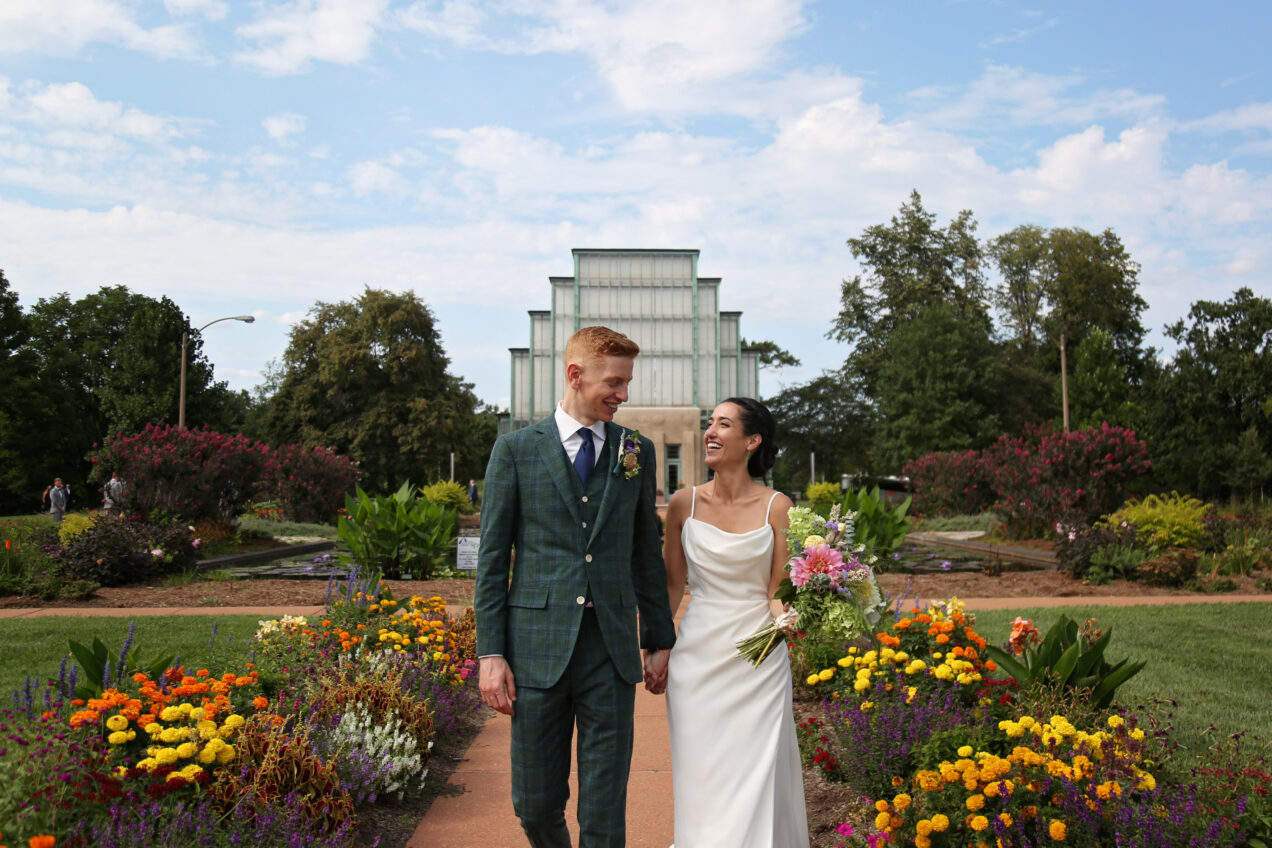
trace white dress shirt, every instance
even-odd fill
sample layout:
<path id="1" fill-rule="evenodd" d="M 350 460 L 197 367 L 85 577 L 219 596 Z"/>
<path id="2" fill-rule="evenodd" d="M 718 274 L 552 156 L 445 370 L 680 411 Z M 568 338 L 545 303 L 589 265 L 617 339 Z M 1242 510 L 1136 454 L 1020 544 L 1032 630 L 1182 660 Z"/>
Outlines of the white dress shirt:
<path id="1" fill-rule="evenodd" d="M 582 438 L 578 432 L 583 425 L 571 416 L 558 403 L 554 416 L 560 438 L 568 458 L 572 465 L 582 446 Z M 588 429 L 592 431 L 595 456 L 601 457 L 606 441 L 606 434 L 604 422 L 596 421 Z"/>

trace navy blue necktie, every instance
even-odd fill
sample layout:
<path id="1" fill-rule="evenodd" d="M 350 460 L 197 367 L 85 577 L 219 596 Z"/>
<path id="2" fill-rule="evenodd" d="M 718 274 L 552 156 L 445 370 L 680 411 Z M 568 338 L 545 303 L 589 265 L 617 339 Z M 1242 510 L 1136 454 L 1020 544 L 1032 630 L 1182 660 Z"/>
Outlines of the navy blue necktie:
<path id="1" fill-rule="evenodd" d="M 578 434 L 582 439 L 582 444 L 574 460 L 574 466 L 584 486 L 586 486 L 595 467 L 596 461 L 592 430 L 586 427 L 579 430 Z"/>

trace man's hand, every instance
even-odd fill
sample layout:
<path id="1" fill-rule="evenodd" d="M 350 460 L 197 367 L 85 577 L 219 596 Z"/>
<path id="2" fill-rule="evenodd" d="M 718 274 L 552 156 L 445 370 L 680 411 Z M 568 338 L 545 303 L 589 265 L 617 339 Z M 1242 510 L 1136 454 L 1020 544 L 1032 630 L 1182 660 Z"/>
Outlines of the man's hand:
<path id="1" fill-rule="evenodd" d="M 479 658 L 479 688 L 483 702 L 498 712 L 511 716 L 514 714 L 513 705 L 516 699 L 516 688 L 513 674 L 506 660 L 501 655 Z"/>
<path id="2" fill-rule="evenodd" d="M 666 687 L 670 649 L 663 649 L 655 651 L 644 651 L 644 679 L 645 687 L 651 694 L 664 694 Z"/>

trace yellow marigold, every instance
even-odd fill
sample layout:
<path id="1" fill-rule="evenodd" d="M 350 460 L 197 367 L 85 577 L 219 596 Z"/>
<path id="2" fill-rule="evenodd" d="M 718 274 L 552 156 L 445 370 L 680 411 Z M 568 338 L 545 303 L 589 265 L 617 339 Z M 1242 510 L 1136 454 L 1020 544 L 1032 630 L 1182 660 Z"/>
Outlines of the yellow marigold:
<path id="1" fill-rule="evenodd" d="M 932 828 L 934 832 L 943 832 L 948 829 L 950 822 L 948 818 L 945 814 L 939 813 L 931 816 Z"/>
<path id="2" fill-rule="evenodd" d="M 1048 826 L 1048 832 L 1052 839 L 1056 841 L 1065 841 L 1067 834 L 1067 826 L 1062 820 L 1056 819 L 1051 819 Z"/>
<path id="3" fill-rule="evenodd" d="M 171 744 L 178 742 L 186 737 L 185 728 L 168 727 L 164 729 L 158 734 L 160 741 Z"/>
<path id="4" fill-rule="evenodd" d="M 187 759 L 193 757 L 198 750 L 196 745 L 190 742 L 185 742 L 177 747 L 177 753 L 180 758 Z"/>
<path id="5" fill-rule="evenodd" d="M 818 674 L 810 674 L 806 680 L 806 684 L 810 686 L 815 686 L 820 682 L 820 678 Z"/>
<path id="6" fill-rule="evenodd" d="M 917 836 L 926 837 L 932 832 L 932 824 L 930 820 L 926 819 L 920 819 L 916 824 L 915 828 Z"/>
<path id="7" fill-rule="evenodd" d="M 931 848 L 932 843 L 928 837 L 922 836 L 916 836 L 914 844 L 916 848 Z"/>
<path id="8" fill-rule="evenodd" d="M 183 718 L 183 714 L 180 708 L 175 706 L 167 706 L 159 713 L 159 718 L 164 721 L 175 721 Z"/>
<path id="9" fill-rule="evenodd" d="M 903 811 L 910 806 L 912 799 L 910 795 L 905 793 L 901 793 L 894 797 L 893 802 L 894 807 L 899 811 Z"/>
<path id="10" fill-rule="evenodd" d="M 1143 730 L 1136 728 L 1129 733 L 1130 738 L 1136 741 L 1142 741 L 1145 737 Z"/>
<path id="11" fill-rule="evenodd" d="M 887 812 L 890 810 L 890 806 L 889 802 L 883 799 L 880 799 L 874 802 L 874 808 L 879 812 Z"/>
<path id="12" fill-rule="evenodd" d="M 974 752 L 973 746 L 963 745 L 957 749 L 957 755 L 961 758 L 968 758 L 972 756 Z"/>
<path id="13" fill-rule="evenodd" d="M 236 729 L 240 727 L 245 723 L 245 719 L 240 714 L 231 714 L 225 718 L 224 726 L 232 729 Z"/>
<path id="14" fill-rule="evenodd" d="M 980 810 L 984 807 L 985 799 L 983 795 L 979 794 L 973 794 L 966 799 L 965 804 L 968 810 L 975 812 Z"/>
<path id="15" fill-rule="evenodd" d="M 198 762 L 207 765 L 214 763 L 217 755 L 216 752 L 209 747 L 206 747 L 198 753 L 197 758 Z"/>
<path id="16" fill-rule="evenodd" d="M 176 749 L 169 747 L 165 747 L 157 750 L 154 757 L 158 764 L 163 765 L 169 765 L 175 762 L 179 757 Z"/>
<path id="17" fill-rule="evenodd" d="M 107 728 L 112 731 L 121 731 L 126 729 L 128 725 L 128 719 L 121 715 L 114 715 L 107 719 L 106 724 Z"/>
<path id="18" fill-rule="evenodd" d="M 922 790 L 930 792 L 937 790 L 940 786 L 941 782 L 939 774 L 929 771 L 921 771 L 917 776 L 919 786 Z"/>
<path id="19" fill-rule="evenodd" d="M 831 668 L 827 668 L 819 672 L 818 676 L 821 681 L 829 681 L 834 677 L 835 669 Z"/>
<path id="20" fill-rule="evenodd" d="M 989 820 L 983 815 L 975 815 L 969 820 L 968 824 L 971 829 L 978 832 L 983 831 L 989 827 Z"/>
<path id="21" fill-rule="evenodd" d="M 1110 728 L 1116 728 L 1125 724 L 1124 719 L 1118 715 L 1112 715 L 1107 719 L 1107 723 Z"/>
<path id="22" fill-rule="evenodd" d="M 121 730 L 117 730 L 110 733 L 107 738 L 108 743 L 112 745 L 122 745 L 128 741 L 128 734 Z"/>
<path id="23" fill-rule="evenodd" d="M 998 815 L 998 820 L 1002 823 L 1005 828 L 1010 828 L 1014 822 L 1012 817 L 1008 812 L 1003 812 Z"/>
<path id="24" fill-rule="evenodd" d="M 885 812 L 879 812 L 875 819 L 875 825 L 878 830 L 886 832 L 890 830 L 891 817 L 889 813 Z"/>

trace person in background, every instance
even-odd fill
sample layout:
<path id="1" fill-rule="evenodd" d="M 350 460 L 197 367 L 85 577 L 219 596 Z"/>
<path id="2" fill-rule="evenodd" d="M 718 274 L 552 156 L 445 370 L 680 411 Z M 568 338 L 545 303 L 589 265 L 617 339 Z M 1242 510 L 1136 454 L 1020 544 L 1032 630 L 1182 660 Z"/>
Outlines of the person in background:
<path id="1" fill-rule="evenodd" d="M 60 522 L 62 519 L 69 505 L 69 501 L 70 493 L 68 488 L 64 486 L 61 478 L 56 478 L 54 482 L 53 487 L 49 494 L 49 498 L 50 506 L 49 510 L 54 522 Z"/>

